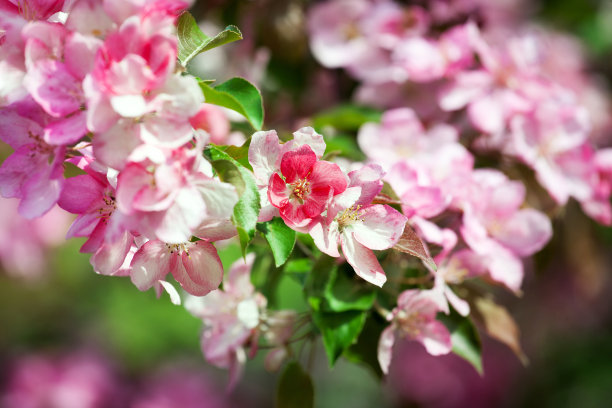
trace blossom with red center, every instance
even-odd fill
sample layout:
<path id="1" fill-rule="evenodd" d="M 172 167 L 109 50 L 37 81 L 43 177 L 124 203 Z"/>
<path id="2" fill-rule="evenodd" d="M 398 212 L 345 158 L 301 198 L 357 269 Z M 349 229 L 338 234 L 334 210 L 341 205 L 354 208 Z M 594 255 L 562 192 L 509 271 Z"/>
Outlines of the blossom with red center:
<path id="1" fill-rule="evenodd" d="M 309 145 L 303 145 L 298 149 L 285 153 L 281 159 L 280 172 L 272 175 L 269 182 L 268 197 L 271 204 L 279 209 L 280 215 L 289 226 L 298 228 L 306 226 L 311 219 L 321 214 L 325 208 L 329 198 L 346 191 L 347 181 L 345 176 L 338 165 L 326 161 L 318 160 L 316 154 Z"/>

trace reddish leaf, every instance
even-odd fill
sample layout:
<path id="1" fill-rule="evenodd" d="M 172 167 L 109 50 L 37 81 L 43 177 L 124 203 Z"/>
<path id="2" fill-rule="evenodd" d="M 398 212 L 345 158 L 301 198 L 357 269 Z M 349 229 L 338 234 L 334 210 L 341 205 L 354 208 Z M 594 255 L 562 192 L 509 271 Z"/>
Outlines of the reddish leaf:
<path id="1" fill-rule="evenodd" d="M 511 315 L 504 307 L 497 304 L 492 299 L 482 298 L 478 298 L 475 302 L 476 308 L 482 318 L 487 333 L 493 338 L 507 345 L 517 356 L 523 364 L 527 364 L 528 360 L 522 349 L 520 342 L 520 329 Z"/>
<path id="2" fill-rule="evenodd" d="M 394 199 L 390 196 L 386 194 L 382 193 L 380 193 L 373 199 L 372 204 L 376 204 L 395 205 L 402 205 L 401 201 Z"/>
<path id="3" fill-rule="evenodd" d="M 420 259 L 428 269 L 435 271 L 437 267 L 426 245 L 409 225 L 406 224 L 404 231 L 398 242 L 393 248 L 401 252 L 407 253 Z"/>

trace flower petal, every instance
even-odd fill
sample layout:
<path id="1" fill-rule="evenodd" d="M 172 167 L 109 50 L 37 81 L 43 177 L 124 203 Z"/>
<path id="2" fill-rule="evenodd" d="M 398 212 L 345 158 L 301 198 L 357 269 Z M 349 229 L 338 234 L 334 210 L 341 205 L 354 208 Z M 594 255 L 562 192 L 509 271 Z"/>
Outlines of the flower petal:
<path id="1" fill-rule="evenodd" d="M 343 253 L 349 263 L 353 268 L 358 276 L 371 283 L 380 287 L 386 282 L 386 277 L 384 272 L 378 261 L 372 251 L 359 243 L 351 236 L 345 233 L 341 235 L 341 245 Z"/>

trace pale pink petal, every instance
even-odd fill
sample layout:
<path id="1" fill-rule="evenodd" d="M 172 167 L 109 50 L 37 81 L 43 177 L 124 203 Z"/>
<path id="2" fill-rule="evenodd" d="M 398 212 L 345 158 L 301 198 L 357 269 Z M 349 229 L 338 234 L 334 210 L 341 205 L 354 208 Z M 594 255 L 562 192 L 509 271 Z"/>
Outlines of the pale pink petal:
<path id="1" fill-rule="evenodd" d="M 323 136 L 315 131 L 312 127 L 304 127 L 292 133 L 295 138 L 282 145 L 281 149 L 281 154 L 286 152 L 289 150 L 294 150 L 304 145 L 309 145 L 319 159 L 325 154 L 326 145 Z"/>
<path id="2" fill-rule="evenodd" d="M 332 223 L 332 225 L 328 225 L 322 220 L 318 220 L 312 224 L 309 230 L 309 233 L 318 249 L 330 256 L 335 257 L 339 257 L 340 255 L 338 250 L 339 238 L 339 233 L 337 227 L 337 223 Z"/>
<path id="3" fill-rule="evenodd" d="M 450 111 L 458 110 L 464 107 L 477 98 L 484 94 L 493 83 L 493 78 L 490 73 L 480 70 L 460 73 L 455 77 L 454 81 L 450 82 L 442 91 L 439 96 L 439 102 L 440 106 L 443 110 Z"/>
<path id="4" fill-rule="evenodd" d="M 121 268 L 129 252 L 132 245 L 133 239 L 132 235 L 128 232 L 124 232 L 123 236 L 115 242 L 105 242 L 91 258 L 90 261 L 96 273 L 104 275 L 112 275 Z"/>
<path id="5" fill-rule="evenodd" d="M 251 281 L 251 270 L 255 260 L 255 253 L 248 253 L 244 260 L 240 259 L 233 263 L 227 275 L 227 279 L 224 283 L 224 291 L 227 293 L 239 298 L 247 297 L 253 295 L 255 289 Z"/>
<path id="6" fill-rule="evenodd" d="M 377 250 L 382 250 L 390 248 L 397 243 L 403 232 L 407 220 L 405 216 L 394 209 L 386 205 L 373 205 L 366 207 L 359 212 L 359 217 L 362 221 L 357 221 L 346 228 L 353 232 L 354 238 L 360 243 L 367 248 Z"/>
<path id="7" fill-rule="evenodd" d="M 463 299 L 459 298 L 446 284 L 444 288 L 444 293 L 448 301 L 459 314 L 463 316 L 468 316 L 470 312 L 470 307 L 468 302 Z"/>
<path id="8" fill-rule="evenodd" d="M 195 188 L 190 189 L 182 188 L 178 193 L 172 206 L 165 211 L 161 217 L 157 220 L 154 231 L 157 237 L 167 243 L 178 243 L 187 242 L 192 236 L 194 231 L 204 219 L 206 215 L 205 211 L 206 207 L 201 195 Z"/>
<path id="9" fill-rule="evenodd" d="M 79 81 L 73 77 L 62 63 L 52 60 L 39 61 L 34 68 L 30 70 L 24 79 L 24 85 L 28 90 L 32 96 L 46 112 L 55 117 L 62 117 L 79 110 L 83 102 L 82 90 Z"/>
<path id="10" fill-rule="evenodd" d="M 377 286 L 381 287 L 386 281 L 386 277 L 384 272 L 378 261 L 372 251 L 359 243 L 351 236 L 345 233 L 341 235 L 341 245 L 343 253 L 349 263 L 355 271 L 355 273 L 363 279 Z"/>
<path id="11" fill-rule="evenodd" d="M 123 95 L 111 96 L 110 101 L 111 105 L 115 111 L 120 115 L 124 117 L 132 118 L 136 118 L 141 116 L 147 113 L 147 104 L 144 97 L 140 94 L 128 95 Z"/>
<path id="12" fill-rule="evenodd" d="M 183 262 L 178 262 L 176 268 L 172 270 L 174 277 L 188 293 L 197 296 L 203 296 L 219 287 L 223 278 L 223 268 L 215 247 L 210 243 L 203 241 L 197 241 L 186 249 L 181 256 Z"/>
<path id="13" fill-rule="evenodd" d="M 503 224 L 503 226 L 492 234 L 497 240 L 517 254 L 522 257 L 531 255 L 543 248 L 552 236 L 552 227 L 550 219 L 542 213 L 534 209 L 524 209 L 517 212 Z"/>
<path id="14" fill-rule="evenodd" d="M 486 261 L 488 268 L 490 277 L 496 281 L 503 284 L 513 291 L 519 293 L 524 274 L 523 267 L 521 260 L 508 252 L 500 251 L 491 255 Z"/>
<path id="15" fill-rule="evenodd" d="M 170 283 L 164 280 L 159 280 L 158 282 L 161 288 L 163 288 L 168 294 L 172 303 L 175 305 L 180 305 L 181 303 L 181 299 L 179 294 L 175 287 Z"/>
<path id="16" fill-rule="evenodd" d="M 349 182 L 350 187 L 357 186 L 362 188 L 361 196 L 355 204 L 362 205 L 370 204 L 376 195 L 382 190 L 383 186 L 382 178 L 385 174 L 382 168 L 376 164 L 369 164 L 358 170 L 352 171 L 348 174 Z"/>
<path id="17" fill-rule="evenodd" d="M 228 183 L 221 182 L 214 179 L 204 180 L 196 182 L 197 187 L 200 192 L 205 203 L 207 216 L 213 218 L 229 218 L 232 216 L 234 207 L 238 200 L 238 195 L 234 186 Z"/>
<path id="18" fill-rule="evenodd" d="M 231 221 L 230 219 L 219 219 L 207 218 L 193 231 L 193 235 L 199 238 L 209 240 L 207 241 L 213 242 L 231 238 L 237 235 L 237 229 Z"/>
<path id="19" fill-rule="evenodd" d="M 157 281 L 164 280 L 165 276 L 170 272 L 170 264 L 171 258 L 176 258 L 181 256 L 175 252 L 171 254 L 170 249 L 165 243 L 157 240 L 152 240 L 145 243 L 136 253 L 133 258 L 131 265 L 132 270 L 130 276 L 133 283 L 139 290 L 144 291 L 149 289 L 154 286 Z"/>
<path id="20" fill-rule="evenodd" d="M 78 79 L 83 79 L 88 73 L 92 71 L 96 52 L 102 44 L 101 40 L 93 36 L 83 35 L 77 32 L 72 32 L 66 42 L 64 50 L 64 57 L 67 68 L 74 77 Z M 79 3 L 84 3 L 84 1 L 80 1 Z M 72 15 L 72 10 L 70 14 Z"/>
<path id="21" fill-rule="evenodd" d="M 416 339 L 423 344 L 429 354 L 436 356 L 450 353 L 452 346 L 450 333 L 444 324 L 436 320 L 433 320 L 423 326 L 421 334 Z"/>
<path id="22" fill-rule="evenodd" d="M 387 326 L 381 334 L 378 345 L 377 352 L 377 357 L 382 371 L 385 375 L 388 374 L 390 365 L 391 363 L 393 346 L 395 342 L 395 330 L 394 326 Z"/>
<path id="23" fill-rule="evenodd" d="M 449 203 L 449 197 L 444 195 L 440 188 L 427 186 L 414 186 L 401 195 L 402 204 L 402 209 L 405 214 L 415 214 L 424 218 L 431 218 L 443 212 Z"/>
<path id="24" fill-rule="evenodd" d="M 120 170 L 124 167 L 130 155 L 135 148 L 141 144 L 140 137 L 140 125 L 129 119 L 121 119 L 106 132 L 96 134 L 93 140 L 94 156 L 104 164 L 115 169 Z"/>
<path id="25" fill-rule="evenodd" d="M 249 162 L 253 169 L 254 174 L 258 184 L 263 185 L 267 185 L 270 178 L 278 169 L 276 166 L 281 149 L 276 131 L 262 131 L 254 133 L 251 138 L 248 155 Z"/>
<path id="26" fill-rule="evenodd" d="M 468 114 L 473 125 L 479 130 L 483 132 L 494 134 L 502 132 L 505 126 L 505 114 L 504 109 L 499 100 L 493 94 L 487 94 L 479 97 L 471 102 L 468 107 Z"/>

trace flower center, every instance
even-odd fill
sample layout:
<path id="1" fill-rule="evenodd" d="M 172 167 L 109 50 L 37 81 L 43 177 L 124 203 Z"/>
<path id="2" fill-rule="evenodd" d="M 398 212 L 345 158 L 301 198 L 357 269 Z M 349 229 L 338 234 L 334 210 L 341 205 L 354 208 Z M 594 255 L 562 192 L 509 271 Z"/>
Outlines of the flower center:
<path id="1" fill-rule="evenodd" d="M 188 243 L 172 244 L 167 244 L 168 243 L 165 244 L 171 254 L 181 255 L 184 251 L 189 257 L 188 247 Z"/>
<path id="2" fill-rule="evenodd" d="M 102 198 L 104 203 L 98 210 L 99 215 L 98 217 L 102 219 L 102 221 L 106 223 L 108 219 L 116 209 L 116 205 L 114 196 L 110 192 L 105 192 Z"/>
<path id="3" fill-rule="evenodd" d="M 421 334 L 423 325 L 426 323 L 425 317 L 418 313 L 408 313 L 402 309 L 396 316 L 396 321 L 402 333 L 407 336 L 412 338 L 417 337 Z"/>
<path id="4" fill-rule="evenodd" d="M 343 228 L 356 222 L 359 221 L 363 222 L 363 218 L 360 218 L 360 214 L 361 204 L 356 206 L 352 206 L 348 208 L 341 213 L 337 219 L 339 229 L 341 232 Z"/>
<path id="5" fill-rule="evenodd" d="M 293 190 L 292 190 L 291 194 L 299 200 L 301 204 L 311 191 L 310 183 L 305 179 L 301 179 L 291 185 Z"/>

